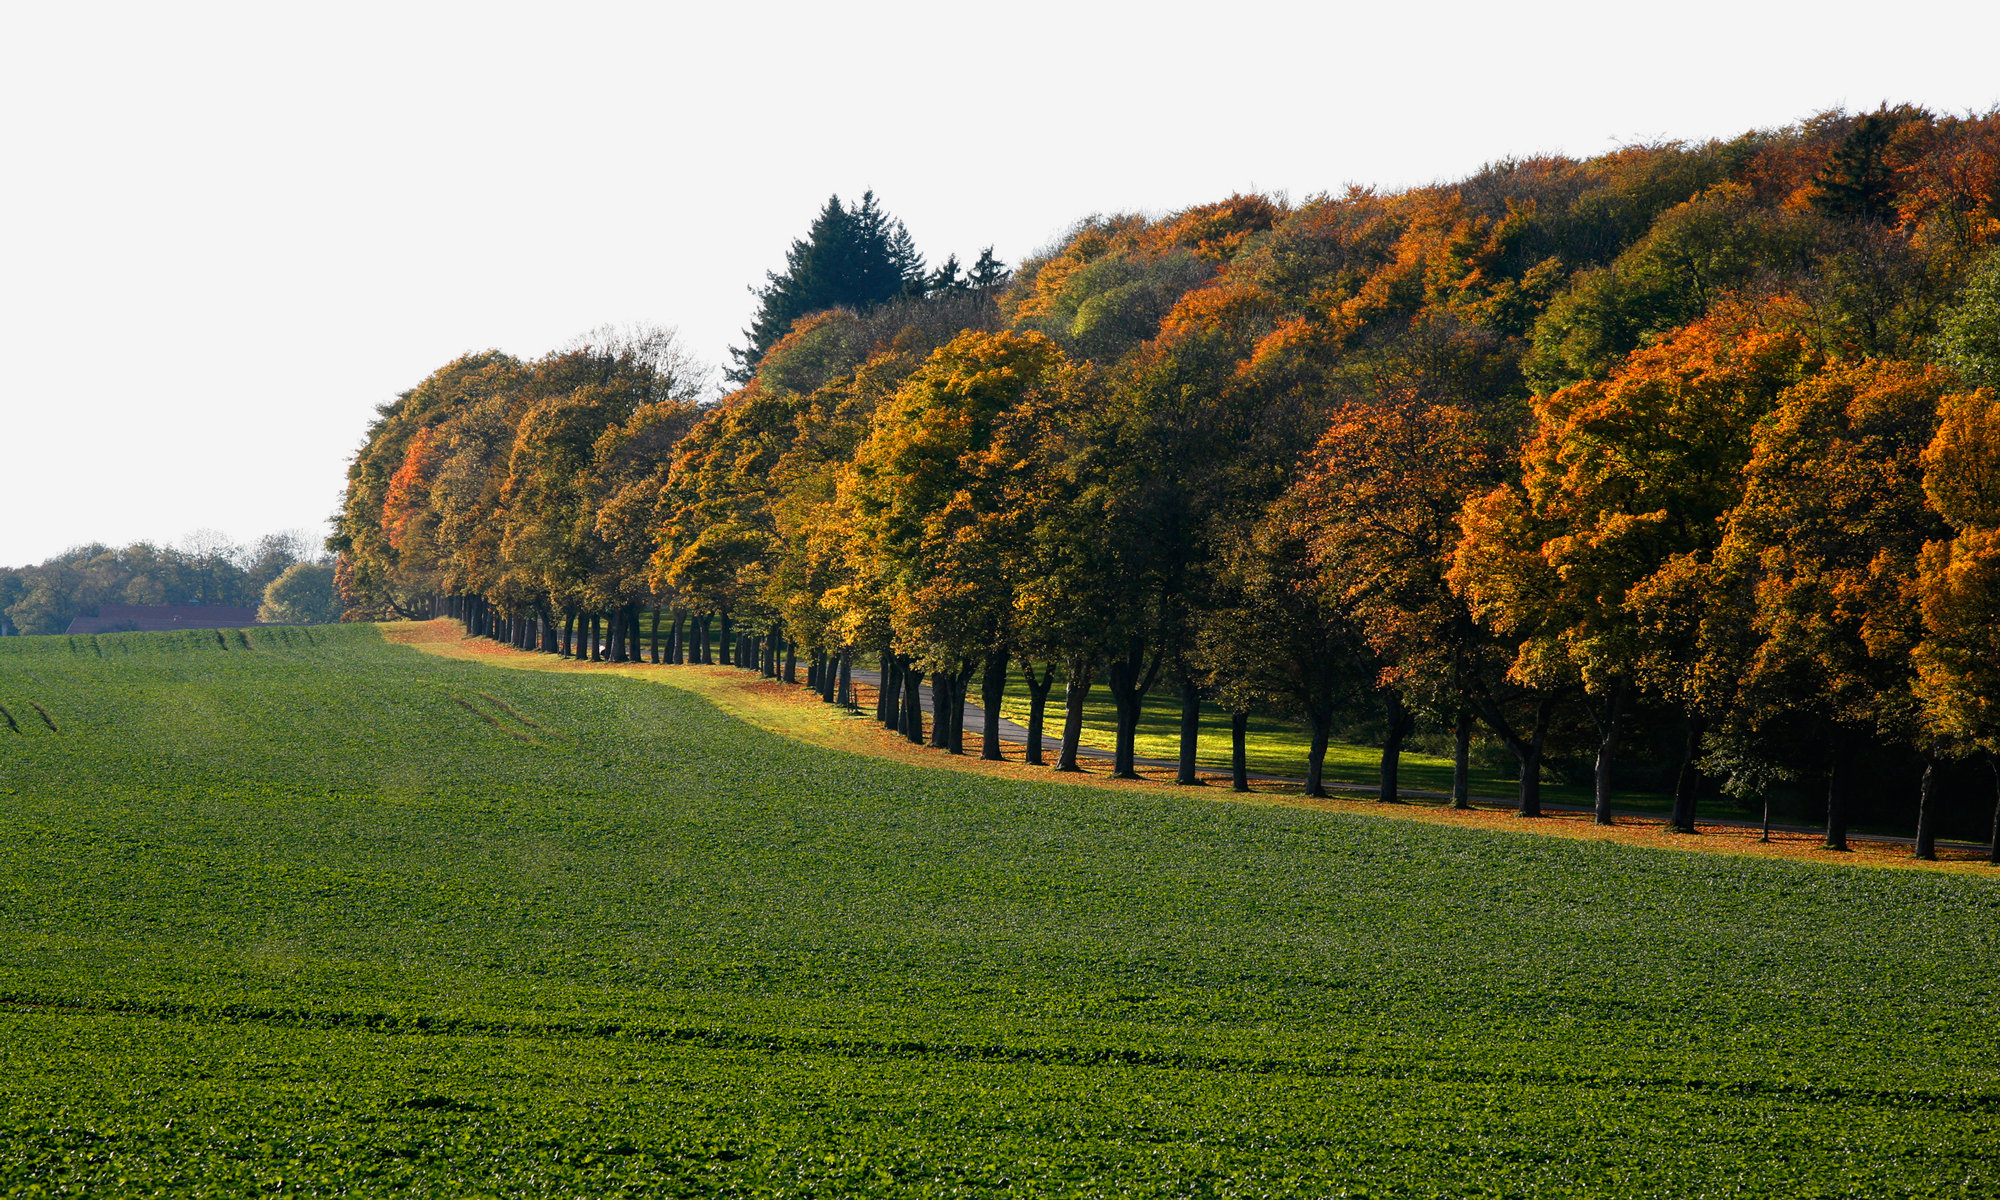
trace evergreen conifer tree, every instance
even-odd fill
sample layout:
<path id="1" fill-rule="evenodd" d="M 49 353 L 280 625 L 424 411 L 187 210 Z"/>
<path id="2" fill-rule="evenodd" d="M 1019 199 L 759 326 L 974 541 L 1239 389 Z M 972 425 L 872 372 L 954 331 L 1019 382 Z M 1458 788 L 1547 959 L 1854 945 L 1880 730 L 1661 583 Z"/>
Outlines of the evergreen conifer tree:
<path id="1" fill-rule="evenodd" d="M 797 318 L 840 306 L 862 311 L 915 289 L 921 293 L 925 277 L 923 260 L 903 224 L 883 211 L 871 190 L 856 204 L 844 204 L 837 194 L 829 198 L 803 240 L 795 240 L 787 253 L 784 273 L 768 272 L 766 286 L 752 289 L 759 306 L 750 328 L 743 331 L 748 346 L 730 349 L 736 365 L 727 373 L 736 383 L 748 382 L 766 351 L 789 332 Z"/>
<path id="2" fill-rule="evenodd" d="M 995 257 L 993 247 L 989 246 L 982 250 L 980 256 L 967 275 L 967 284 L 971 289 L 981 291 L 996 291 L 1008 283 L 1012 274 L 1001 261 Z"/>

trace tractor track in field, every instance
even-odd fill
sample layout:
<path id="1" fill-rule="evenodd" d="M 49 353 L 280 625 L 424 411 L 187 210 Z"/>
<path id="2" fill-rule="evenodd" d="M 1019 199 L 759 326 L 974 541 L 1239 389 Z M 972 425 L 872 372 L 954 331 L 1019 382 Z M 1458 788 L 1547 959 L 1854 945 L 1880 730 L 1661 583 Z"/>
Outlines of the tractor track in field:
<path id="1" fill-rule="evenodd" d="M 611 1022 L 538 1022 L 231 1005 L 198 1005 L 159 1001 L 86 1000 L 0 992 L 0 1011 L 137 1017 L 208 1024 L 367 1031 L 399 1036 L 519 1037 L 556 1040 L 577 1039 L 777 1053 L 814 1054 L 854 1059 L 915 1060 L 977 1064 L 1159 1070 L 1330 1078 L 1392 1079 L 1443 1085 L 1568 1087 L 1794 1099 L 1906 1110 L 1936 1110 L 2000 1114 L 2000 1093 L 1878 1089 L 1843 1085 L 1496 1068 L 1418 1066 L 1366 1061 L 1235 1057 L 1175 1051 L 943 1042 L 918 1039 L 877 1039 L 818 1034 L 767 1033 L 713 1026 L 661 1026 Z"/>

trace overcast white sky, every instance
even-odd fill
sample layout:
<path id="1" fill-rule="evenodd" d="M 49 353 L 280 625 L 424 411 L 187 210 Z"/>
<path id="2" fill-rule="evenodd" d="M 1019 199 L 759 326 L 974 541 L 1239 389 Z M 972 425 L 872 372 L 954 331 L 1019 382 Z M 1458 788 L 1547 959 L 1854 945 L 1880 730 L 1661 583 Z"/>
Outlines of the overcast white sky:
<path id="1" fill-rule="evenodd" d="M 494 346 L 529 357 L 607 321 L 676 325 L 696 352 L 718 362 L 750 314 L 745 285 L 761 280 L 828 195 L 874 189 L 933 262 L 991 244 L 1011 263 L 1090 211 L 1171 209 L 1248 189 L 1286 189 L 1296 198 L 1356 181 L 1394 187 L 1459 176 L 1499 157 L 1551 151 L 1586 157 L 1627 141 L 1736 135 L 1831 107 L 1909 101 L 1957 112 L 2000 103 L 2000 3 L 1931 3 L 1918 19 L 1873 2 L 1286 4 L 564 4 L 56 4 L 0 0 L 0 565 L 26 564 L 83 541 L 174 540 L 202 526 L 245 540 L 278 528 L 322 530 L 373 409 L 461 352 Z"/>

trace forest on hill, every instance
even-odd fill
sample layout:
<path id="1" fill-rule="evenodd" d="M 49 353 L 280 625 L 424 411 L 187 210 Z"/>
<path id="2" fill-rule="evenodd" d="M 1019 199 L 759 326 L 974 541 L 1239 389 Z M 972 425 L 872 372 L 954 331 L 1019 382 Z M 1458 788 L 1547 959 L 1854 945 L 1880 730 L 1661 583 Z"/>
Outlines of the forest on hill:
<path id="1" fill-rule="evenodd" d="M 460 614 L 474 630 L 551 653 L 680 659 L 711 645 L 776 672 L 804 658 L 811 681 L 836 699 L 857 655 L 883 664 L 880 717 L 920 740 L 919 682 L 932 682 L 934 743 L 960 750 L 955 716 L 976 684 L 990 710 L 1011 678 L 1065 715 L 1065 767 L 1086 693 L 1107 686 L 1120 711 L 1119 770 L 1128 773 L 1142 696 L 1166 688 L 1193 725 L 1203 702 L 1301 719 L 1313 732 L 1310 792 L 1330 737 L 1366 736 L 1382 747 L 1384 799 L 1396 796 L 1396 757 L 1414 736 L 1445 741 L 1463 764 L 1482 746 L 1517 759 L 1521 812 L 1535 814 L 1546 771 L 1594 778 L 1602 821 L 1620 781 L 1674 792 L 1674 824 L 1690 830 L 1703 789 L 1815 798 L 1836 848 L 1859 804 L 1901 805 L 1928 857 L 1943 804 L 1992 804 L 2000 780 L 2000 113 L 1951 116 L 1887 105 L 1720 141 L 1632 146 L 1593 159 L 1507 159 L 1453 184 L 1286 199 L 1243 194 L 1163 216 L 1093 215 L 1008 273 L 992 256 L 931 270 L 875 200 L 830 203 L 763 289 L 727 395 L 715 400 L 670 334 L 611 333 L 530 362 L 493 351 L 458 358 L 385 407 L 354 461 L 332 548 L 352 617 Z M 641 611 L 672 632 L 641 648 Z"/>

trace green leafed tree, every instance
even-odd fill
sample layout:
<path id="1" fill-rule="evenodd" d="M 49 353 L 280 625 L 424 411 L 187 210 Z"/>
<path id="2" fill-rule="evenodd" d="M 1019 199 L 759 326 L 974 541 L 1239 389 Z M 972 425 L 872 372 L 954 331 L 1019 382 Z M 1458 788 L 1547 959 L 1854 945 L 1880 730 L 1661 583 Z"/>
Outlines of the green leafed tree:
<path id="1" fill-rule="evenodd" d="M 335 584 L 335 570 L 331 564 L 299 562 L 288 567 L 264 589 L 262 604 L 258 611 L 258 620 L 263 623 L 312 625 L 332 623 L 339 620 L 342 608 Z"/>

